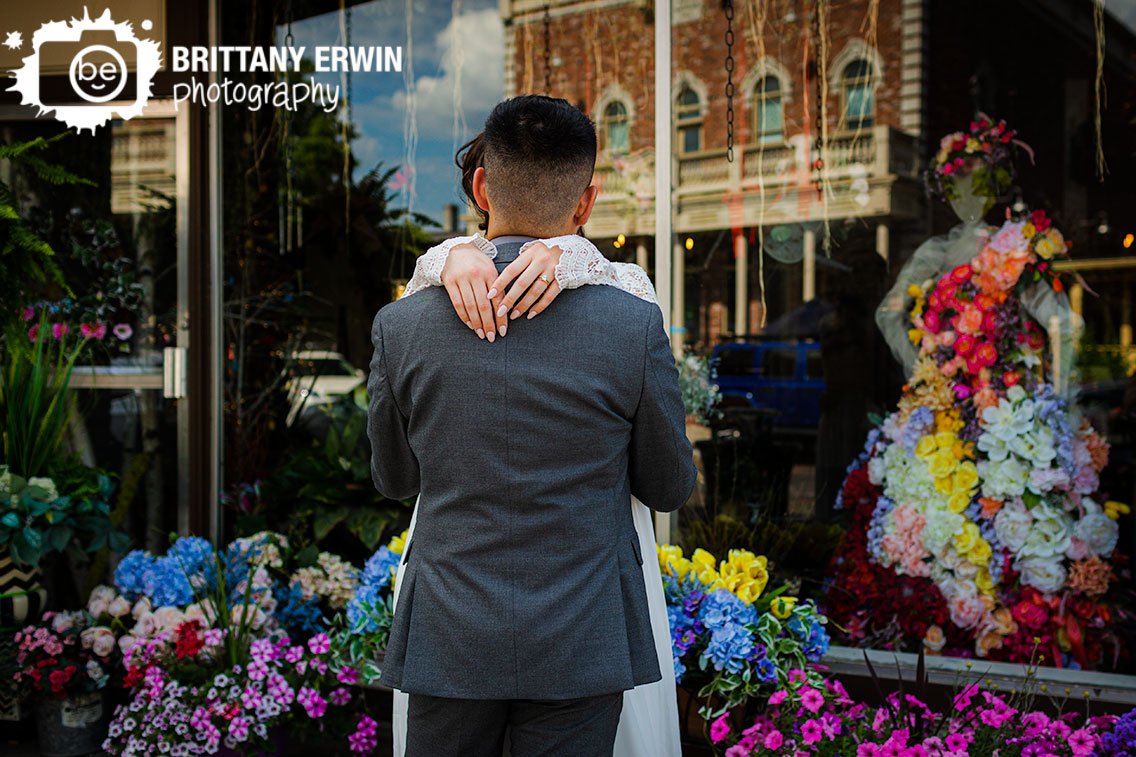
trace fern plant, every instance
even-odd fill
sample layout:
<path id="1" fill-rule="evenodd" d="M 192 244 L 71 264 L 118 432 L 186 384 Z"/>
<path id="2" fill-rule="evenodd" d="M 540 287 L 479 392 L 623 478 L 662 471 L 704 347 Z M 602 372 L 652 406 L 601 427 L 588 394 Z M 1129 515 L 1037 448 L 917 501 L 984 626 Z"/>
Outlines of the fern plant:
<path id="1" fill-rule="evenodd" d="M 21 210 L 18 196 L 12 185 L 0 178 L 0 280 L 6 283 L 0 289 L 0 329 L 5 330 L 19 315 L 19 309 L 30 299 L 29 294 L 36 289 L 54 286 L 72 295 L 51 247 L 28 222 Z M 43 155 L 54 143 L 67 136 L 68 131 L 49 138 L 39 137 L 26 141 L 0 145 L 0 161 L 7 161 L 12 170 L 6 175 L 13 177 L 17 175 L 16 168 L 28 171 L 53 186 L 82 184 L 94 187 L 94 183 L 46 160 Z"/>

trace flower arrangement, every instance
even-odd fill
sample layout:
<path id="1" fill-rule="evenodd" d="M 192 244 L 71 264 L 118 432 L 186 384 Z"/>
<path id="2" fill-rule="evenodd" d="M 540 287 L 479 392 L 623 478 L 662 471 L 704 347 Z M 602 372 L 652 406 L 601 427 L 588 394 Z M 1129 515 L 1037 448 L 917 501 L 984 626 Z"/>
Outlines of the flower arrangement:
<path id="1" fill-rule="evenodd" d="M 100 691 L 106 687 L 117 664 L 117 650 L 113 636 L 107 629 L 96 627 L 93 616 L 81 610 L 76 612 L 45 613 L 38 624 L 30 625 L 15 634 L 17 648 L 15 682 L 40 696 L 61 699 Z"/>
<path id="2" fill-rule="evenodd" d="M 1049 262 L 1066 251 L 1064 241 L 1042 212 L 1010 221 L 990 237 L 977 258 L 911 290 L 911 340 L 921 349 L 899 408 L 870 433 L 863 455 L 852 464 L 841 501 L 852 511 L 852 525 L 837 559 L 825 609 L 853 642 L 905 646 L 1024 662 L 1031 657 L 1037 636 L 1048 659 L 1060 665 L 1095 666 L 1119 652 L 1119 640 L 1109 627 L 1119 610 L 1106 596 L 1117 572 L 1118 517 L 1129 510 L 1124 504 L 1098 501 L 1099 476 L 1108 461 L 1108 445 L 1045 378 L 1046 335 L 1021 304 L 1026 286 L 1062 287 Z"/>
<path id="3" fill-rule="evenodd" d="M 709 363 L 707 359 L 689 351 L 678 363 L 679 380 L 685 411 L 688 416 L 693 416 L 700 421 L 707 421 L 717 416 L 716 408 L 721 398 L 721 394 L 717 386 L 711 382 Z"/>
<path id="4" fill-rule="evenodd" d="M 277 640 L 257 639 L 250 643 L 247 664 L 225 665 L 224 629 L 204 629 L 200 620 L 186 620 L 175 629 L 173 647 L 153 640 L 134 646 L 128 655 L 130 670 L 126 681 L 134 688 L 130 702 L 118 708 L 102 748 L 111 754 L 138 755 L 158 753 L 183 754 L 214 754 L 223 746 L 232 750 L 250 751 L 268 749 L 275 729 L 291 724 L 316 725 L 336 735 L 351 730 L 348 741 L 351 752 L 368 753 L 377 746 L 374 721 L 365 716 L 355 716 L 349 705 L 358 698 L 347 686 L 353 682 L 350 670 L 336 670 L 328 663 L 330 643 L 326 634 L 316 634 L 305 644 L 294 644 L 285 636 Z M 354 728 L 330 722 L 335 718 L 354 723 Z"/>
<path id="5" fill-rule="evenodd" d="M 405 547 L 408 532 L 404 531 L 374 553 L 366 562 L 353 596 L 347 606 L 339 627 L 333 637 L 333 650 L 338 664 L 357 670 L 360 683 L 367 685 L 376 683 L 381 675 L 379 656 L 386 649 L 394 612 L 393 595 L 398 565 Z"/>
<path id="6" fill-rule="evenodd" d="M 769 577 L 765 558 L 744 550 L 731 550 L 720 564 L 712 555 L 698 548 L 688 559 L 677 546 L 659 546 L 658 551 L 671 632 L 676 680 L 682 682 L 691 667 L 695 667 L 710 679 L 698 693 L 706 702 L 701 711 L 708 718 L 744 704 L 747 700 L 765 695 L 798 673 L 810 680 L 819 680 L 819 674 L 808 664 L 817 662 L 828 651 L 829 639 L 824 627 L 826 620 L 810 602 L 803 603 L 784 595 L 784 589 L 765 593 Z"/>
<path id="7" fill-rule="evenodd" d="M 1017 132 L 1009 128 L 1004 120 L 996 121 L 981 113 L 978 118 L 971 122 L 968 130 L 951 133 L 941 139 L 939 150 L 931 161 L 926 177 L 929 192 L 935 197 L 952 199 L 958 191 L 954 182 L 962 177 L 970 177 L 976 195 L 993 198 L 1002 194 L 1010 188 L 1013 180 L 1013 159 L 1017 148 L 1029 149 L 1017 137 Z"/>
<path id="8" fill-rule="evenodd" d="M 911 693 L 893 692 L 880 707 L 854 702 L 839 681 L 829 679 L 817 684 L 799 673 L 769 697 L 768 709 L 742 730 L 734 727 L 725 714 L 714 721 L 710 728 L 711 740 L 730 757 L 787 754 L 806 756 L 877 757 L 896 755 L 924 755 L 928 757 L 956 757 L 995 754 L 1005 757 L 1091 757 L 1107 738 L 1114 719 L 1109 717 L 1087 718 L 1070 713 L 1056 717 L 1030 709 L 1028 698 L 1018 701 L 969 685 L 953 698 L 949 712 L 937 712 Z"/>

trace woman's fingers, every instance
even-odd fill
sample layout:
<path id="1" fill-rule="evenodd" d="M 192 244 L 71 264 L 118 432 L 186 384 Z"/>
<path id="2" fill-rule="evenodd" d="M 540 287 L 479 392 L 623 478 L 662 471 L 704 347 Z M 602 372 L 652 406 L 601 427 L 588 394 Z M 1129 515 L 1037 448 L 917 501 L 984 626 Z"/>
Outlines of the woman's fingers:
<path id="1" fill-rule="evenodd" d="M 511 262 L 499 273 L 494 281 L 490 285 L 489 290 L 491 299 L 504 299 L 500 296 L 505 292 L 511 282 L 528 267 L 531 258 L 526 251 Z M 503 311 L 499 306 L 497 309 L 502 316 L 508 314 L 508 306 Z M 508 301 L 511 307 L 512 301 Z"/>
<path id="2" fill-rule="evenodd" d="M 480 338 L 485 339 L 485 331 L 481 319 L 476 298 L 471 281 L 465 280 L 460 282 L 460 287 L 463 301 L 466 309 L 470 316 L 472 327 Z"/>
<path id="3" fill-rule="evenodd" d="M 513 308 L 510 317 L 515 319 L 526 313 L 550 288 L 555 285 L 555 280 L 550 274 L 534 271 L 533 282 Z M 528 270 L 534 270 L 534 266 Z"/>
<path id="4" fill-rule="evenodd" d="M 474 328 L 466 307 L 462 298 L 462 294 L 458 285 L 450 282 L 446 282 L 445 287 L 455 311 L 462 322 L 472 329 Z"/>
<path id="5" fill-rule="evenodd" d="M 485 332 L 485 337 L 490 343 L 494 342 L 497 329 L 490 306 L 490 302 L 487 295 L 488 289 L 486 282 L 480 279 L 475 279 L 471 284 L 482 326 Z"/>
<path id="6" fill-rule="evenodd" d="M 529 309 L 527 318 L 531 319 L 545 310 L 558 295 L 561 290 L 557 281 L 554 278 L 537 301 Z"/>

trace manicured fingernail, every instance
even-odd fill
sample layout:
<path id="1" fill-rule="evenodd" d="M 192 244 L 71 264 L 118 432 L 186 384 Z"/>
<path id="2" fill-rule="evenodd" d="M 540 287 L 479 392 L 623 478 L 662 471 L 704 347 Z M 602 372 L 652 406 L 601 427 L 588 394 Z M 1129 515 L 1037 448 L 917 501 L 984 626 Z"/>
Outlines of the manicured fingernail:
<path id="1" fill-rule="evenodd" d="M 489 299 L 493 299 L 496 296 L 497 292 L 496 288 L 492 288 L 488 291 L 487 296 Z"/>
<path id="2" fill-rule="evenodd" d="M 537 313 L 532 311 L 530 311 L 527 315 L 527 319 L 531 319 L 537 315 Z"/>
<path id="3" fill-rule="evenodd" d="M 497 316 L 501 316 L 505 315 L 508 310 L 507 305 L 501 305 L 497 311 Z"/>
<path id="4" fill-rule="evenodd" d="M 493 343 L 495 340 L 495 332 L 491 331 L 487 333 L 487 338 L 490 343 Z"/>
<path id="5" fill-rule="evenodd" d="M 507 330 L 507 325 L 503 324 L 502 324 L 500 328 L 500 333 L 502 337 L 506 336 Z"/>
<path id="6" fill-rule="evenodd" d="M 477 335 L 482 339 L 485 339 L 485 333 L 482 328 L 481 330 L 480 328 L 476 330 Z"/>
<path id="7" fill-rule="evenodd" d="M 518 311 L 514 311 L 510 316 L 511 319 L 516 319 L 520 317 L 520 313 Z"/>

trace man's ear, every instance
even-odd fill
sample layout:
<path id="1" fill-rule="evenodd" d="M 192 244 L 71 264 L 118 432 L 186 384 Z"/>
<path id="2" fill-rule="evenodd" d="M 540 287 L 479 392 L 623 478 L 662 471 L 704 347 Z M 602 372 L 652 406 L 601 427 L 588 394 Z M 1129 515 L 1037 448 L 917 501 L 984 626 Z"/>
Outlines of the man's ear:
<path id="1" fill-rule="evenodd" d="M 578 227 L 585 225 L 593 210 L 598 194 L 598 187 L 593 184 L 587 187 L 581 197 L 574 212 L 572 222 L 573 226 Z"/>
<path id="2" fill-rule="evenodd" d="M 484 167 L 479 166 L 475 170 L 472 180 L 472 190 L 477 206 L 484 211 L 490 212 L 485 171 Z"/>

